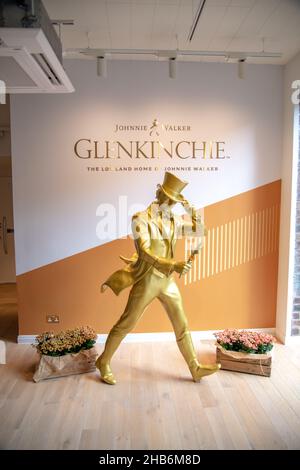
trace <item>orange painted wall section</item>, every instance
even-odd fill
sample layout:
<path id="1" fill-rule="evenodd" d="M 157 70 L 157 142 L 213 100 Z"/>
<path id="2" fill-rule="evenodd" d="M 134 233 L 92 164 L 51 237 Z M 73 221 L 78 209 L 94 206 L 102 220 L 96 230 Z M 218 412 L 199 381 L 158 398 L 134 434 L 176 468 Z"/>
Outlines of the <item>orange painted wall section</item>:
<path id="1" fill-rule="evenodd" d="M 191 330 L 207 330 L 222 329 L 226 327 L 248 328 L 275 327 L 277 287 L 278 255 L 281 180 L 273 182 L 211 205 L 205 208 L 205 223 L 209 231 L 201 254 L 196 257 L 193 267 L 189 274 L 181 279 L 175 274 L 183 299 Z M 50 264 L 18 276 L 17 281 L 19 309 L 19 335 L 36 334 L 49 329 L 56 331 L 81 325 L 91 325 L 99 333 L 107 333 L 122 313 L 127 301 L 129 290 L 124 291 L 117 297 L 108 288 L 104 293 L 100 293 L 100 284 L 115 270 L 120 268 L 123 263 L 117 255 L 131 256 L 134 251 L 133 240 L 129 237 L 108 243 Z M 133 332 L 159 332 L 172 331 L 171 324 L 159 301 L 155 300 L 147 309 Z M 182 259 L 189 254 L 193 239 L 177 241 L 176 259 Z M 60 315 L 60 323 L 56 325 L 46 323 L 46 315 L 55 314 Z"/>

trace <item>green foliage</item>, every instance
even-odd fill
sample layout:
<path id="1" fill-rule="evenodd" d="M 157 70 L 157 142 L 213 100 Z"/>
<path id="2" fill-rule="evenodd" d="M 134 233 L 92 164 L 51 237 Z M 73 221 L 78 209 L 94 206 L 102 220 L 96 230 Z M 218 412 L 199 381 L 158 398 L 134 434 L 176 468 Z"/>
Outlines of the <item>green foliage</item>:
<path id="1" fill-rule="evenodd" d="M 78 353 L 79 351 L 89 349 L 93 347 L 96 341 L 97 336 L 94 330 L 88 326 L 81 327 L 70 330 L 62 331 L 56 334 L 52 332 L 45 332 L 37 336 L 36 342 L 33 346 L 37 349 L 40 354 L 51 356 L 61 356 L 72 353 Z"/>
<path id="2" fill-rule="evenodd" d="M 80 346 L 78 345 L 68 349 L 64 349 L 60 351 L 48 351 L 46 355 L 53 356 L 61 356 L 72 353 L 77 353 L 81 350 L 86 350 L 92 348 L 96 342 L 95 340 L 88 340 Z"/>
<path id="3" fill-rule="evenodd" d="M 257 349 L 252 349 L 248 347 L 246 347 L 243 343 L 239 342 L 236 342 L 232 344 L 224 343 L 220 343 L 224 349 L 239 352 L 249 353 L 256 354 L 264 354 L 272 350 L 273 346 L 273 344 L 271 343 L 258 345 Z"/>

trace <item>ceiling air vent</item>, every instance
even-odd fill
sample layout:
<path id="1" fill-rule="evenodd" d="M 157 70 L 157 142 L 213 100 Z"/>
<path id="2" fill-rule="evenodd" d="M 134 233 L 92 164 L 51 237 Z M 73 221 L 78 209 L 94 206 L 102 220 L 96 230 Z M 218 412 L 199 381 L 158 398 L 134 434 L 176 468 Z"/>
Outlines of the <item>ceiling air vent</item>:
<path id="1" fill-rule="evenodd" d="M 38 54 L 32 54 L 32 55 L 43 71 L 51 83 L 51 84 L 55 86 L 59 85 L 63 85 L 62 84 L 59 78 L 47 60 L 47 59 L 44 54 L 40 53 Z"/>
<path id="2" fill-rule="evenodd" d="M 62 60 L 62 49 L 60 41 L 43 5 L 40 0 L 20 2 L 8 1 L 4 5 L 0 24 L 4 26 L 0 28 L 0 79 L 6 84 L 6 93 L 49 93 L 72 92 L 74 88 L 63 67 Z"/>

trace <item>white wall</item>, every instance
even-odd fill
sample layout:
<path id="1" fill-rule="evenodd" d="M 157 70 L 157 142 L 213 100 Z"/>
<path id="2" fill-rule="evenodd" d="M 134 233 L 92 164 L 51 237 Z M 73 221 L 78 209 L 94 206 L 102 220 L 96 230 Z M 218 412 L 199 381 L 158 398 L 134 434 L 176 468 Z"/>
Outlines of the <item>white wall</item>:
<path id="1" fill-rule="evenodd" d="M 181 177 L 190 181 L 184 193 L 197 207 L 205 206 L 279 179 L 281 175 L 282 123 L 282 67 L 271 65 L 246 65 L 246 80 L 238 80 L 235 64 L 180 63 L 176 80 L 168 79 L 167 63 L 135 61 L 110 61 L 107 79 L 97 77 L 95 62 L 86 60 L 68 60 L 66 64 L 67 71 L 76 89 L 76 93 L 63 95 L 14 95 L 11 100 L 13 169 L 17 275 L 104 243 L 97 238 L 96 231 L 97 221 L 96 210 L 101 201 L 117 205 L 119 195 L 128 195 L 128 205 L 137 204 L 147 205 L 152 200 L 156 183 L 161 182 L 165 165 L 171 163 L 166 157 L 158 163 L 160 171 L 147 173 L 88 173 L 86 167 L 94 162 L 76 159 L 73 152 L 74 141 L 81 138 L 104 141 L 116 139 L 115 124 L 151 124 L 155 117 L 162 123 L 189 124 L 192 132 L 176 134 L 175 139 L 226 141 L 226 153 L 231 159 L 218 160 L 218 172 L 200 172 L 177 173 Z M 124 140 L 149 139 L 149 134 L 127 132 L 117 137 Z M 201 165 L 203 161 L 179 160 L 180 166 Z M 126 224 L 121 231 L 124 236 L 128 230 Z M 120 162 L 111 161 L 111 165 L 114 169 Z M 137 164 L 124 159 L 121 164 Z M 171 135 L 163 137 L 171 140 Z M 143 166 L 150 161 L 142 161 Z"/>
<path id="2" fill-rule="evenodd" d="M 277 311 L 277 319 L 276 330 L 278 335 L 283 342 L 287 341 L 290 334 L 292 305 L 293 301 L 293 282 L 294 260 L 295 234 L 296 189 L 297 181 L 297 168 L 298 154 L 296 146 L 299 141 L 298 131 L 299 131 L 298 125 L 294 126 L 294 120 L 295 106 L 291 100 L 292 89 L 291 85 L 294 80 L 300 80 L 300 53 L 295 58 L 286 65 L 284 69 L 284 86 L 283 90 L 284 102 L 283 145 L 282 172 L 281 213 L 278 284 Z"/>

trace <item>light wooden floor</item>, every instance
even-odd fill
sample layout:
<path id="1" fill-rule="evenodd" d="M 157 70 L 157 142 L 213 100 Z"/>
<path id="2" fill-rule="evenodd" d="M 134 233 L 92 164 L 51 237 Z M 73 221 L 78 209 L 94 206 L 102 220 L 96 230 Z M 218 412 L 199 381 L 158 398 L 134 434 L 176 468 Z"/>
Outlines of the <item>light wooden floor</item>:
<path id="1" fill-rule="evenodd" d="M 201 383 L 193 383 L 175 342 L 167 343 L 122 344 L 113 359 L 112 366 L 118 381 L 117 386 L 109 386 L 100 381 L 97 372 L 34 383 L 31 378 L 38 356 L 31 346 L 19 345 L 7 341 L 7 365 L 0 365 L 0 449 L 221 449 L 300 449 L 300 347 L 277 345 L 271 378 L 221 371 L 214 375 L 203 379 Z M 214 361 L 215 346 L 209 340 L 196 345 L 202 362 Z M 103 346 L 98 344 L 99 353 Z"/>

